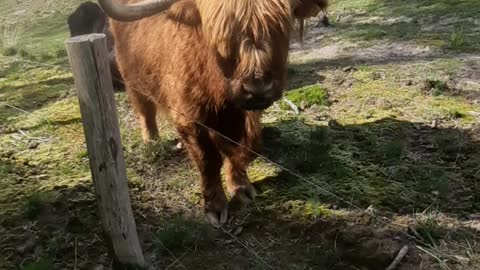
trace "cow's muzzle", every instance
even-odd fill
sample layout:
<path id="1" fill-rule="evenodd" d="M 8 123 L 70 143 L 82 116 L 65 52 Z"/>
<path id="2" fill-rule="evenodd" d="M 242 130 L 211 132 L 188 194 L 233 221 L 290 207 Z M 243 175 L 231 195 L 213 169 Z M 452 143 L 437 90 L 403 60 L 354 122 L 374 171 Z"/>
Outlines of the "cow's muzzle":
<path id="1" fill-rule="evenodd" d="M 244 104 L 243 108 L 247 110 L 262 110 L 267 108 L 273 104 L 277 100 L 281 97 L 282 92 L 278 82 L 274 80 L 270 79 L 267 80 L 263 79 L 254 79 L 242 83 L 242 93 L 244 96 Z"/>

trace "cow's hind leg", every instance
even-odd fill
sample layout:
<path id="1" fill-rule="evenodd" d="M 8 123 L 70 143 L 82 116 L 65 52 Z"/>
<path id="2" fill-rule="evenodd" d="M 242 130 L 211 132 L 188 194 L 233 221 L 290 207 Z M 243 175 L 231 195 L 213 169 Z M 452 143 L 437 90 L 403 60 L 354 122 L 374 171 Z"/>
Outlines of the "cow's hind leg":
<path id="1" fill-rule="evenodd" d="M 204 208 L 206 216 L 209 222 L 216 227 L 219 227 L 227 221 L 227 200 L 221 182 L 221 169 L 223 161 L 221 156 L 206 130 L 197 126 L 191 127 L 185 127 L 177 128 L 183 142 L 191 158 L 196 165 L 200 173 L 202 194 L 204 202 Z"/>
<path id="2" fill-rule="evenodd" d="M 227 183 L 227 187 L 232 198 L 233 205 L 239 203 L 245 205 L 253 201 L 256 195 L 256 192 L 247 175 L 247 169 L 250 163 L 255 159 L 255 154 L 252 152 L 257 152 L 261 145 L 261 133 L 260 114 L 258 113 L 250 112 L 246 114 L 244 125 L 241 130 L 236 130 L 240 135 L 237 145 L 223 140 L 222 146 L 219 146 L 225 158 L 225 171 Z"/>
<path id="3" fill-rule="evenodd" d="M 141 127 L 143 141 L 146 143 L 150 142 L 155 139 L 159 136 L 158 129 L 156 121 L 157 108 L 155 103 L 147 97 L 140 93 L 135 91 L 128 91 L 128 97 L 138 117 Z"/>

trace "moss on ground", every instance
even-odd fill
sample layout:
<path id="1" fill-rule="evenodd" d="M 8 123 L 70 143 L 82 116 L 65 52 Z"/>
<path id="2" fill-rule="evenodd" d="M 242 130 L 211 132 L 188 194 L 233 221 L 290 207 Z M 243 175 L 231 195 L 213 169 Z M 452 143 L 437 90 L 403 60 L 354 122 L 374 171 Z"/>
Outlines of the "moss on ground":
<path id="1" fill-rule="evenodd" d="M 310 107 L 313 105 L 317 105 L 324 106 L 328 105 L 328 94 L 326 90 L 319 85 L 311 85 L 295 89 L 290 91 L 285 94 L 286 98 L 291 101 L 297 106 Z"/>

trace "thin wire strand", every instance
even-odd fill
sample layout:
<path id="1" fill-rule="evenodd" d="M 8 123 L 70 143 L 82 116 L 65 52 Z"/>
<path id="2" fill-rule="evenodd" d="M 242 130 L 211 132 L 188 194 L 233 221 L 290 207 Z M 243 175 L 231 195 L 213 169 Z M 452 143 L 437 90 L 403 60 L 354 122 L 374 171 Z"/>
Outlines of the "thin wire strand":
<path id="1" fill-rule="evenodd" d="M 183 263 L 182 264 L 180 260 L 184 258 L 190 251 L 191 253 L 191 251 L 193 247 L 189 249 L 185 252 L 179 257 L 178 258 L 177 260 L 173 262 L 165 268 L 165 270 L 169 270 L 171 267 L 175 266 L 175 265 L 177 262 L 186 269 L 185 265 Z"/>
<path id="2" fill-rule="evenodd" d="M 2 104 L 6 107 L 8 107 L 15 110 L 26 114 L 33 115 L 33 113 L 20 108 L 4 102 L 1 102 L 0 104 Z"/>
<path id="3" fill-rule="evenodd" d="M 155 241 L 158 241 L 162 246 L 169 254 L 174 260 L 173 264 L 176 263 L 177 263 L 183 268 L 188 270 L 188 269 L 180 260 L 186 255 L 182 255 L 182 257 L 178 258 L 176 257 L 170 249 L 168 249 L 160 239 L 155 239 Z"/>
<path id="4" fill-rule="evenodd" d="M 57 64 L 53 64 L 47 63 L 31 60 L 24 59 L 16 57 L 0 55 L 1 59 L 2 58 L 8 59 L 17 62 L 21 62 L 39 65 L 42 66 L 56 68 L 60 68 L 64 69 L 68 71 L 72 71 L 70 67 Z"/>
<path id="5" fill-rule="evenodd" d="M 220 227 L 220 228 L 224 233 L 228 235 L 251 253 L 266 266 L 270 269 L 274 269 L 270 264 L 265 261 L 259 254 L 252 249 L 250 248 L 238 238 L 233 234 L 225 229 L 224 227 Z"/>

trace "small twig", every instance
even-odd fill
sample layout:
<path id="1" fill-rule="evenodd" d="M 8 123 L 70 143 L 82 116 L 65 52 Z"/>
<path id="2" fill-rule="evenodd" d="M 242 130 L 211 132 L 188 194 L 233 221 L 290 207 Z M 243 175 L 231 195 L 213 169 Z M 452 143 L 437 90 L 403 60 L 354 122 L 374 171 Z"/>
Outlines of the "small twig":
<path id="1" fill-rule="evenodd" d="M 180 260 L 182 259 L 194 248 L 196 244 L 195 244 L 190 248 L 183 254 L 179 257 L 174 259 L 176 260 L 173 262 L 166 268 L 164 269 L 167 270 L 169 269 L 178 263 L 181 264 Z"/>
<path id="2" fill-rule="evenodd" d="M 221 226 L 220 228 L 221 230 L 228 235 L 235 241 L 245 248 L 248 251 L 252 254 L 269 269 L 273 269 L 273 267 L 269 264 L 256 252 L 250 248 L 244 243 L 234 235 Z"/>
<path id="3" fill-rule="evenodd" d="M 252 239 L 260 245 L 261 249 L 261 250 L 265 250 L 266 248 L 261 242 L 257 240 L 255 236 L 251 236 Z M 234 233 L 234 235 L 239 235 L 235 233 Z"/>
<path id="4" fill-rule="evenodd" d="M 393 261 L 386 270 L 392 270 L 396 268 L 401 261 L 405 256 L 407 253 L 409 248 L 406 244 L 398 253 L 394 260 Z"/>
<path id="5" fill-rule="evenodd" d="M 180 259 L 176 257 L 172 251 L 166 247 L 160 239 L 156 239 L 156 242 L 160 244 L 169 254 L 174 260 L 173 264 L 174 263 L 178 263 L 178 265 L 182 267 L 184 269 L 188 269 L 180 260 Z M 183 254 L 182 257 L 184 256 Z"/>
<path id="6" fill-rule="evenodd" d="M 480 112 L 472 111 L 468 111 L 469 114 L 475 117 L 480 117 Z"/>
<path id="7" fill-rule="evenodd" d="M 283 98 L 283 101 L 296 113 L 294 114 L 299 114 L 300 112 L 299 113 L 299 108 L 291 101 L 286 98 Z"/>
<path id="8" fill-rule="evenodd" d="M 6 103 L 2 102 L 3 105 L 10 108 L 18 111 L 21 112 L 28 114 L 32 114 L 32 113 L 17 107 Z"/>
<path id="9" fill-rule="evenodd" d="M 49 138 L 35 137 L 30 136 L 26 133 L 20 129 L 19 128 L 18 132 L 28 139 L 33 140 L 45 142 L 49 141 Z"/>
<path id="10" fill-rule="evenodd" d="M 413 237 L 421 241 L 422 242 L 426 242 L 426 241 L 412 226 L 408 226 L 408 230 L 413 234 Z"/>
<path id="11" fill-rule="evenodd" d="M 442 268 L 447 270 L 451 270 L 452 269 L 435 254 L 428 250 L 418 245 L 416 245 L 416 249 L 417 248 L 437 260 Z"/>
<path id="12" fill-rule="evenodd" d="M 455 168 L 459 160 L 461 154 L 462 148 L 463 147 L 459 146 L 458 149 L 457 155 L 453 165 L 452 164 L 452 168 Z M 462 144 L 464 140 L 464 134 L 462 129 L 461 133 L 462 137 Z"/>

